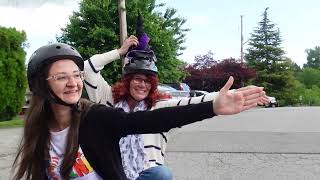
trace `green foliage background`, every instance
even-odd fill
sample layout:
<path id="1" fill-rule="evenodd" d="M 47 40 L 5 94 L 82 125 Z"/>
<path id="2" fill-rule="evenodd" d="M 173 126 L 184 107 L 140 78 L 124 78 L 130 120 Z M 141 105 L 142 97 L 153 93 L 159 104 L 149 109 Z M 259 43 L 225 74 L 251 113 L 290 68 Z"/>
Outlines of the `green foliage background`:
<path id="1" fill-rule="evenodd" d="M 249 67 L 254 68 L 257 72 L 257 78 L 251 83 L 256 85 L 265 87 L 266 92 L 271 96 L 275 96 L 276 98 L 281 100 L 280 103 L 282 105 L 286 105 L 293 104 L 298 102 L 298 94 L 294 92 L 297 91 L 298 86 L 298 82 L 294 76 L 294 71 L 296 67 L 289 58 L 284 57 L 285 52 L 283 50 L 281 46 L 282 41 L 280 36 L 280 32 L 279 28 L 276 28 L 276 24 L 272 23 L 268 16 L 268 9 L 267 7 L 262 15 L 262 20 L 258 24 L 258 26 L 251 35 L 249 42 L 249 46 L 247 54 L 245 54 L 245 58 L 247 63 Z"/>
<path id="2" fill-rule="evenodd" d="M 167 8 L 164 13 L 155 10 L 158 8 L 163 8 L 165 4 L 156 4 L 156 0 L 131 0 L 126 2 L 128 34 L 135 34 L 136 20 L 139 10 L 144 18 L 145 31 L 151 38 L 150 44 L 158 59 L 157 66 L 159 70 L 159 77 L 162 82 L 178 82 L 182 80 L 186 74 L 183 70 L 184 64 L 181 60 L 177 59 L 177 55 L 185 48 L 182 45 L 185 40 L 185 33 L 189 30 L 182 27 L 186 20 L 176 16 L 176 9 Z M 62 29 L 62 35 L 56 38 L 58 41 L 68 43 L 76 47 L 81 54 L 86 58 L 98 53 L 103 53 L 114 49 L 119 48 L 120 40 L 119 36 L 120 32 L 119 28 L 118 5 L 118 1 L 102 0 L 98 1 L 94 0 L 83 0 L 80 4 L 80 8 L 79 12 L 74 12 L 70 18 L 70 22 L 66 27 Z M 114 83 L 121 78 L 121 61 L 115 61 L 104 68 L 102 74 L 110 83 Z"/>
<path id="3" fill-rule="evenodd" d="M 14 28 L 10 28 L 0 27 L 0 96 L 0 120 L 5 120 L 12 119 L 16 114 L 20 112 L 23 105 L 25 101 L 25 94 L 27 85 L 26 74 L 25 58 L 26 54 L 23 48 L 25 46 L 26 36 L 25 32 L 23 30 L 22 32 L 18 31 Z"/>

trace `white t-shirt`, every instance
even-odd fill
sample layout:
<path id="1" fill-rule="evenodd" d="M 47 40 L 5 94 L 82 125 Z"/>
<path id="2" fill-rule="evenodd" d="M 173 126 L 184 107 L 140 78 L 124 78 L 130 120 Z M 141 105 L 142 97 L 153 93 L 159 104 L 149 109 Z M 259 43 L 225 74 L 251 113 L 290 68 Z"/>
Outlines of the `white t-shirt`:
<path id="1" fill-rule="evenodd" d="M 63 158 L 63 156 L 65 152 L 66 145 L 68 132 L 69 132 L 69 127 L 59 132 L 50 132 L 51 134 L 49 153 L 50 155 L 50 163 L 49 161 L 50 166 L 47 171 L 50 180 L 61 180 L 60 168 Z M 76 160 L 76 161 L 69 176 L 70 176 L 70 179 L 77 180 L 102 180 L 102 179 L 93 169 L 85 157 L 80 146 L 79 147 Z"/>

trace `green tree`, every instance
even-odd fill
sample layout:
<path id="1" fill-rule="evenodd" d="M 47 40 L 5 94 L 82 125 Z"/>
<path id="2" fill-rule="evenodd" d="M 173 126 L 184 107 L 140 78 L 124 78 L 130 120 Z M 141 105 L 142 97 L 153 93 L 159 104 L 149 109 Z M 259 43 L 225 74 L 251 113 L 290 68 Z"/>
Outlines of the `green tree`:
<path id="1" fill-rule="evenodd" d="M 265 89 L 271 96 L 275 96 L 279 99 L 281 99 L 284 105 L 293 102 L 298 97 L 294 97 L 292 93 L 291 93 L 294 87 L 297 87 L 297 83 L 293 75 L 293 71 L 295 67 L 290 59 L 283 56 L 285 52 L 284 51 L 281 46 L 282 41 L 280 35 L 280 31 L 273 22 L 272 23 L 268 17 L 268 9 L 267 7 L 262 15 L 262 20 L 258 24 L 258 26 L 251 35 L 249 42 L 249 46 L 248 51 L 245 55 L 246 63 L 247 61 L 248 66 L 256 70 L 257 72 L 257 78 L 253 82 L 254 84 L 265 87 Z"/>
<path id="2" fill-rule="evenodd" d="M 25 32 L 23 30 L 22 32 L 18 31 L 14 28 L 10 28 L 0 27 L 0 95 L 0 120 L 9 120 L 11 119 L 20 112 L 25 100 L 25 95 L 27 83 L 26 78 L 25 56 L 26 54 L 23 48 L 25 46 L 26 36 Z"/>
<path id="3" fill-rule="evenodd" d="M 244 82 L 249 82 L 247 81 L 256 77 L 256 73 L 254 69 L 249 68 L 238 60 L 231 58 L 220 60 L 214 60 L 212 51 L 210 51 L 204 55 L 199 55 L 195 56 L 195 63 L 191 64 L 186 67 L 186 71 L 190 74 L 184 81 L 192 88 L 190 89 L 204 90 L 210 92 L 215 91 L 219 91 L 224 85 L 230 76 L 233 76 L 235 80 L 231 88 L 240 88 Z"/>
<path id="4" fill-rule="evenodd" d="M 316 86 L 312 86 L 311 88 L 305 89 L 304 90 L 303 92 L 302 90 L 301 97 L 301 102 L 302 104 L 312 106 L 312 105 L 319 106 L 320 104 L 320 87 Z"/>
<path id="5" fill-rule="evenodd" d="M 312 88 L 312 86 L 316 86 L 320 87 L 320 69 L 308 68 L 303 68 L 302 72 L 299 72 L 297 75 L 297 79 L 302 83 L 308 88 Z"/>
<path id="6" fill-rule="evenodd" d="M 307 63 L 303 65 L 305 66 L 303 67 L 306 67 L 320 69 L 320 46 L 317 46 L 313 49 L 308 49 L 306 50 L 307 56 Z"/>
<path id="7" fill-rule="evenodd" d="M 186 74 L 183 70 L 184 63 L 176 58 L 185 47 L 182 46 L 185 40 L 185 33 L 189 30 L 182 27 L 186 20 L 177 16 L 175 9 L 167 8 L 164 13 L 157 11 L 157 8 L 164 7 L 164 4 L 156 4 L 156 0 L 131 0 L 126 2 L 128 33 L 135 34 L 136 18 L 139 10 L 144 18 L 145 31 L 149 34 L 151 39 L 150 43 L 151 47 L 155 52 L 158 60 L 157 64 L 160 74 L 161 81 L 166 82 L 177 82 L 184 78 Z M 79 12 L 74 12 L 70 18 L 70 22 L 66 27 L 62 29 L 61 37 L 57 37 L 57 41 L 69 43 L 77 48 L 84 58 L 88 58 L 93 55 L 98 53 L 102 53 L 119 47 L 120 41 L 119 34 L 118 1 L 103 0 L 99 1 L 93 0 L 83 0 L 80 4 Z M 121 77 L 121 61 L 116 61 L 107 66 L 102 72 L 103 76 L 113 83 Z"/>

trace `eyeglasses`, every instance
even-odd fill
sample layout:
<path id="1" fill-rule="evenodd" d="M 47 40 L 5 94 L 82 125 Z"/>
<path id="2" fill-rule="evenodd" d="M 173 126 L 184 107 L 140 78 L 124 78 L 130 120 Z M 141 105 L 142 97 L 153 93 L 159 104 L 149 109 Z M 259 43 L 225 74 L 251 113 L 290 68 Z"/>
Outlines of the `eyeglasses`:
<path id="1" fill-rule="evenodd" d="M 50 80 L 51 79 L 58 82 L 64 83 L 68 82 L 68 81 L 71 77 L 77 82 L 79 82 L 83 80 L 84 78 L 84 73 L 86 72 L 82 71 L 76 71 L 78 72 L 74 72 L 72 75 L 62 74 L 53 75 L 47 78 L 46 80 Z"/>
<path id="2" fill-rule="evenodd" d="M 151 86 L 151 81 L 149 79 L 145 79 L 138 77 L 134 77 L 132 80 L 133 83 L 136 84 L 142 84 L 140 83 L 144 82 L 146 86 Z"/>

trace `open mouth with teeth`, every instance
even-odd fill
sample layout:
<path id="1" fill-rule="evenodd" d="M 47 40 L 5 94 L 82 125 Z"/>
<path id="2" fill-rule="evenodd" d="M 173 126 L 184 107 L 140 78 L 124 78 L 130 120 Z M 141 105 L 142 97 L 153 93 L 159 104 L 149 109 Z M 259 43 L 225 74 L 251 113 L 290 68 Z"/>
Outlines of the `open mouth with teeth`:
<path id="1" fill-rule="evenodd" d="M 63 93 L 65 94 L 73 94 L 78 93 L 78 90 L 71 90 L 73 91 L 67 91 Z"/>

